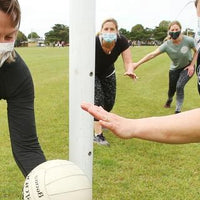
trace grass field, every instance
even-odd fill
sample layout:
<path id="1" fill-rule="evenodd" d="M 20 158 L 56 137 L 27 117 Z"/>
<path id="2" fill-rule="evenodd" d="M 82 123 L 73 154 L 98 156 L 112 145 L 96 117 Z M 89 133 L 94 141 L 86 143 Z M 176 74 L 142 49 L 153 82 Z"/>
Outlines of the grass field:
<path id="1" fill-rule="evenodd" d="M 126 140 L 122 140 L 114 136 L 107 130 L 105 133 L 106 137 L 111 144 L 110 148 L 94 145 L 94 152 L 93 183 L 93 200 L 191 200 L 195 200 L 199 199 L 200 191 L 199 187 L 200 183 L 200 160 L 199 156 L 200 150 L 200 144 L 174 145 L 160 144 L 136 139 Z M 35 85 L 35 107 L 38 136 L 47 159 L 68 159 L 68 48 L 18 48 L 17 50 L 27 63 L 31 71 Z M 117 79 L 117 97 L 113 112 L 127 117 L 134 118 L 153 116 L 159 116 L 174 113 L 175 105 L 175 100 L 170 109 L 162 108 L 167 98 L 168 80 L 168 72 L 170 61 L 166 55 L 162 55 L 142 66 L 136 71 L 139 79 L 134 82 L 128 78 L 123 76 L 124 71 L 121 56 L 116 63 Z M 0 158 L 1 162 L 0 167 L 0 200 L 20 200 L 22 187 L 24 179 L 14 161 L 11 152 L 6 114 L 6 102 L 2 100 L 0 103 Z M 200 103 L 196 85 L 196 75 L 189 82 L 185 89 L 185 99 L 182 111 L 199 107 Z M 136 61 L 157 47 L 132 47 L 133 60 Z"/>

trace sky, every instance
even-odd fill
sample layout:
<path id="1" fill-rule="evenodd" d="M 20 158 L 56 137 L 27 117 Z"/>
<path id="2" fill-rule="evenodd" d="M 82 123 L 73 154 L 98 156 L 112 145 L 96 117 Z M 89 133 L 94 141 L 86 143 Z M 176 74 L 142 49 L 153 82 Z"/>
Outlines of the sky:
<path id="1" fill-rule="evenodd" d="M 100 29 L 101 24 L 104 19 L 111 17 L 115 18 L 118 22 L 119 28 L 123 28 L 130 31 L 133 26 L 137 24 L 142 24 L 146 28 L 155 28 L 163 20 L 171 21 L 176 20 L 180 21 L 183 31 L 187 28 L 191 28 L 195 30 L 197 26 L 197 19 L 195 7 L 193 2 L 189 4 L 190 0 L 109 0 L 96 0 L 96 27 L 97 33 Z M 69 27 L 69 18 L 70 0 L 58 0 L 54 1 L 50 0 L 35 0 L 31 2 L 31 4 L 29 0 L 18 0 L 21 6 L 22 16 L 20 29 L 27 37 L 30 32 L 36 32 L 39 36 L 44 37 L 45 33 L 50 31 L 55 24 L 63 24 Z M 185 7 L 186 3 L 188 5 Z"/>

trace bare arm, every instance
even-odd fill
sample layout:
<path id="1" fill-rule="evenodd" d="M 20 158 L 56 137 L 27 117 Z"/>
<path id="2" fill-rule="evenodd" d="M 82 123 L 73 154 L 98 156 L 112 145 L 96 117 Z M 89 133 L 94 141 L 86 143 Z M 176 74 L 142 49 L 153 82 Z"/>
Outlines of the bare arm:
<path id="1" fill-rule="evenodd" d="M 138 68 L 140 65 L 154 58 L 160 54 L 162 53 L 160 51 L 158 47 L 156 50 L 150 53 L 145 56 L 140 60 L 136 63 L 134 63 L 134 69 Z"/>
<path id="2" fill-rule="evenodd" d="M 134 74 L 134 69 L 132 63 L 133 65 L 131 52 L 130 48 L 127 49 L 122 52 L 122 58 L 124 63 L 125 71 L 124 75 L 126 75 L 133 79 L 137 78 L 136 77 L 135 72 Z"/>
<path id="3" fill-rule="evenodd" d="M 194 66 L 196 63 L 198 55 L 198 53 L 196 49 L 197 48 L 193 48 L 193 53 L 194 51 L 193 56 L 193 58 L 191 64 Z"/>
<path id="4" fill-rule="evenodd" d="M 188 74 L 190 77 L 194 74 L 195 68 L 196 67 L 194 67 L 197 60 L 198 53 L 197 52 L 196 48 L 193 48 L 193 50 L 194 52 L 192 61 L 189 66 L 186 67 L 185 70 L 188 70 Z"/>
<path id="5" fill-rule="evenodd" d="M 171 115 L 159 117 L 153 117 L 137 119 L 131 119 L 125 118 L 115 114 L 107 112 L 102 108 L 89 103 L 82 103 L 81 108 L 88 112 L 96 118 L 100 120 L 100 124 L 106 128 L 110 129 L 114 134 L 121 138 L 128 139 L 132 138 L 136 138 L 158 142 L 162 143 L 177 144 L 200 142 L 200 109 L 196 109 L 189 111 L 183 112 L 175 115 Z"/>

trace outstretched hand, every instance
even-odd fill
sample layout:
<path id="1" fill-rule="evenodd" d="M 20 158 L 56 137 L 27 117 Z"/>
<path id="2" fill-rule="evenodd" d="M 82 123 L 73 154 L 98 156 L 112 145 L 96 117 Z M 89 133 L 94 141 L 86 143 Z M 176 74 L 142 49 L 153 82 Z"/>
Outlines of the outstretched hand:
<path id="1" fill-rule="evenodd" d="M 130 78 L 134 80 L 138 79 L 137 75 L 131 71 L 130 73 L 130 71 L 126 71 L 124 74 L 125 76 L 129 76 Z"/>
<path id="2" fill-rule="evenodd" d="M 125 73 L 123 74 L 126 76 L 128 76 L 134 80 L 138 79 L 137 75 L 134 73 L 135 68 L 136 70 L 137 64 L 135 63 L 131 63 L 131 65 L 129 65 L 129 66 Z"/>
<path id="3" fill-rule="evenodd" d="M 121 138 L 130 138 L 129 133 L 130 129 L 128 129 L 128 121 L 131 119 L 128 119 L 124 118 L 112 113 L 110 113 L 104 110 L 103 108 L 90 103 L 85 103 L 85 102 L 81 104 L 81 108 L 89 113 L 94 117 L 99 120 L 99 123 L 104 127 L 110 130 L 116 135 Z"/>

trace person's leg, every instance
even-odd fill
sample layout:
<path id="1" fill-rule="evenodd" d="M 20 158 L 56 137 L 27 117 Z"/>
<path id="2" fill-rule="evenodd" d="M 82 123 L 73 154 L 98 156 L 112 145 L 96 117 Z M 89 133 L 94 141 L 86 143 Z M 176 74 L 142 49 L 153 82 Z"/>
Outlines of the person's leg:
<path id="1" fill-rule="evenodd" d="M 178 79 L 176 87 L 176 108 L 175 113 L 180 113 L 181 111 L 182 106 L 184 99 L 184 88 L 186 84 L 190 79 L 191 77 L 188 76 L 188 71 L 186 70 L 182 70 L 180 73 L 179 79 Z"/>
<path id="2" fill-rule="evenodd" d="M 198 53 L 197 64 L 196 68 L 197 80 L 197 88 L 200 95 L 200 53 Z"/>
<path id="3" fill-rule="evenodd" d="M 103 79 L 99 79 L 97 76 L 95 79 L 95 105 L 101 106 L 106 110 L 109 112 L 111 111 L 114 105 L 116 94 L 116 77 L 114 72 L 112 75 L 108 77 Z M 104 145 L 108 146 L 109 144 L 106 139 L 104 135 L 103 136 L 103 131 L 101 126 L 98 121 L 95 121 L 94 125 L 95 135 L 94 141 L 102 145 Z"/>
<path id="4" fill-rule="evenodd" d="M 104 100 L 105 98 L 102 86 L 102 80 L 100 79 L 96 76 L 95 77 L 95 95 L 94 104 L 98 106 L 102 106 L 104 109 Z M 94 119 L 94 143 L 96 143 L 102 145 L 108 146 L 109 144 L 106 140 L 104 136 L 103 135 L 103 130 L 101 125 L 100 125 L 98 120 Z"/>
<path id="5" fill-rule="evenodd" d="M 116 75 L 114 72 L 112 75 L 107 78 L 102 82 L 102 86 L 105 98 L 104 101 L 104 109 L 109 112 L 111 111 L 114 105 L 116 96 Z"/>
<path id="6" fill-rule="evenodd" d="M 179 72 L 178 74 L 177 69 L 176 71 L 174 70 L 170 70 L 169 73 L 169 83 L 168 94 L 168 98 L 164 106 L 166 108 L 170 108 L 171 104 L 173 100 L 173 97 L 176 91 L 176 84 L 178 80 L 179 76 Z"/>

